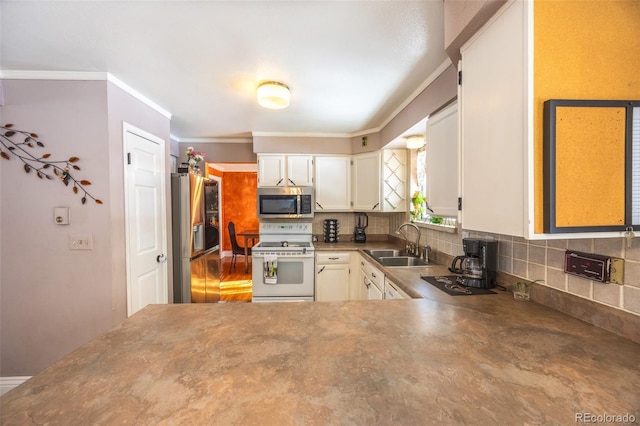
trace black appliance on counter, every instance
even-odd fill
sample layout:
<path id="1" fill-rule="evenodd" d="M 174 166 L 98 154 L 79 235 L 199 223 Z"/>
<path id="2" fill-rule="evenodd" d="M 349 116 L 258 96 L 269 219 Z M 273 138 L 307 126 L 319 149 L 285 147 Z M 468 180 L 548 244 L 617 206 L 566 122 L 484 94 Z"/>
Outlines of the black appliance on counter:
<path id="1" fill-rule="evenodd" d="M 464 286 L 476 288 L 492 288 L 496 287 L 497 264 L 497 241 L 477 238 L 463 238 L 463 249 L 466 255 L 455 257 L 449 270 L 454 273 L 462 275 L 457 279 L 458 283 Z"/>
<path id="2" fill-rule="evenodd" d="M 366 235 L 365 230 L 368 226 L 368 217 L 366 213 L 359 213 L 355 213 L 354 242 L 359 243 L 366 243 Z"/>

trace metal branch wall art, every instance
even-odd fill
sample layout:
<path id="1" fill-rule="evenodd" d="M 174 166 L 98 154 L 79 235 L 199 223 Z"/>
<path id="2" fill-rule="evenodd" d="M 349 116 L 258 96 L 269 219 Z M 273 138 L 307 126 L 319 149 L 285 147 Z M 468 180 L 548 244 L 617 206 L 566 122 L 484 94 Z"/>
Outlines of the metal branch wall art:
<path id="1" fill-rule="evenodd" d="M 33 172 L 40 179 L 55 180 L 54 176 L 60 179 L 65 186 L 72 185 L 72 190 L 75 194 L 82 193 L 81 203 L 85 204 L 88 198 L 94 200 L 96 204 L 104 204 L 101 200 L 94 197 L 86 188 L 91 182 L 83 179 L 81 180 L 77 179 L 72 175 L 72 171 L 79 171 L 80 167 L 76 163 L 80 160 L 75 155 L 65 160 L 51 160 L 51 153 L 46 153 L 40 156 L 33 153 L 36 147 L 42 148 L 46 145 L 38 139 L 38 135 L 35 133 L 13 129 L 13 124 L 7 124 L 0 126 L 0 140 L 0 157 L 6 160 L 10 160 L 13 156 L 18 159 L 23 163 L 23 168 L 26 173 Z"/>

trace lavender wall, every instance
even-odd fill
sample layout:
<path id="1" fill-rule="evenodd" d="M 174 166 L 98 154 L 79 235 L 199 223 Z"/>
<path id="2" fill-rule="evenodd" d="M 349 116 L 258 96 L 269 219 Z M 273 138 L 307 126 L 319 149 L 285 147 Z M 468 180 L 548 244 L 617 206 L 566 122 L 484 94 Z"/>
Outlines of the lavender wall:
<path id="1" fill-rule="evenodd" d="M 169 119 L 151 118 L 156 114 L 135 99 L 123 97 L 105 81 L 68 81 L 4 80 L 4 105 L 2 109 L 2 123 L 14 123 L 15 128 L 38 133 L 47 146 L 41 151 L 51 153 L 53 158 L 66 158 L 73 155 L 80 157 L 78 177 L 92 181 L 91 192 L 103 201 L 105 205 L 81 204 L 80 197 L 58 181 L 41 180 L 25 174 L 18 160 L 4 161 L 0 169 L 2 202 L 0 206 L 0 341 L 0 376 L 23 376 L 36 374 L 58 359 L 124 319 L 121 296 L 126 284 L 124 277 L 124 243 L 122 169 L 122 119 L 168 140 Z M 70 251 L 68 242 L 70 234 L 92 234 L 95 249 L 87 251 Z M 54 224 L 53 209 L 59 206 L 71 207 L 71 225 L 63 226 Z"/>
<path id="2" fill-rule="evenodd" d="M 112 278 L 112 314 L 113 324 L 117 324 L 125 318 L 127 310 L 125 248 L 126 250 L 124 204 L 124 163 L 123 140 L 123 121 L 165 140 L 165 170 L 170 171 L 170 120 L 109 82 L 107 87 L 108 93 L 109 166 L 111 202 L 110 206 L 112 231 L 110 237 L 112 258 L 111 262 Z M 165 186 L 167 205 L 167 251 L 172 247 L 171 216 L 171 196 L 170 173 L 165 175 Z M 173 300 L 172 293 L 172 262 L 167 262 L 167 267 L 169 294 L 168 300 Z"/>

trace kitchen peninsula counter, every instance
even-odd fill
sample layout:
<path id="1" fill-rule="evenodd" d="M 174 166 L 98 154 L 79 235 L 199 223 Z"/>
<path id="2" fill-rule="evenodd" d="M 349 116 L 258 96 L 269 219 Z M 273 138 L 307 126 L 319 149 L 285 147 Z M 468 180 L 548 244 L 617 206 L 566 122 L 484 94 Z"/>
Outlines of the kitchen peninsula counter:
<path id="1" fill-rule="evenodd" d="M 287 424 L 323 425 L 340 424 L 573 424 L 577 416 L 620 415 L 640 421 L 640 396 L 637 385 L 640 381 L 640 345 L 536 303 L 517 302 L 504 293 L 493 296 L 467 297 L 469 306 L 457 306 L 426 299 L 302 303 L 151 305 L 124 321 L 121 325 L 95 339 L 0 398 L 1 424 L 218 424 L 222 425 Z M 497 297 L 491 305 L 484 297 Z"/>

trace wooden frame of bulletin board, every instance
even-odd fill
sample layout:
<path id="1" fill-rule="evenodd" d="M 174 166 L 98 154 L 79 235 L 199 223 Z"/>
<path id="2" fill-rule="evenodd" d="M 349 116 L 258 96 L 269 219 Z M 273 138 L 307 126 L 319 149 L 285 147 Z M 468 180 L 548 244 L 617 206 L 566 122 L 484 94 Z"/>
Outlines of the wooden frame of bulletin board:
<path id="1" fill-rule="evenodd" d="M 561 233 L 607 231 L 625 231 L 630 225 L 636 230 L 640 229 L 640 225 L 634 215 L 633 205 L 640 203 L 638 183 L 640 157 L 634 151 L 634 109 L 636 114 L 635 121 L 640 123 L 640 101 L 568 100 L 553 100 L 544 101 L 543 167 L 544 233 Z M 640 142 L 635 140 L 635 151 Z M 636 166 L 634 174 L 634 154 Z"/>

